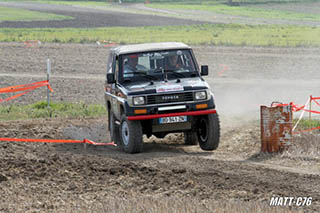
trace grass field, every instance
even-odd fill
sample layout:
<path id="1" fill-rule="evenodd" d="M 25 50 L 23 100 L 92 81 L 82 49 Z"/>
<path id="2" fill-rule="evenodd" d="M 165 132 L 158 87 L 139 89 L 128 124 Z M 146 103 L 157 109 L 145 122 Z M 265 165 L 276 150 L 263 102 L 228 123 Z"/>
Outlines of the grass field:
<path id="1" fill-rule="evenodd" d="M 224 4 L 228 4 L 230 0 L 150 0 L 151 3 L 172 3 L 177 4 L 175 3 L 186 4 L 219 4 L 223 3 Z M 313 2 L 318 0 L 244 0 L 233 0 L 232 2 L 238 4 L 236 3 L 243 4 L 256 4 L 275 3 L 279 3 L 283 4 L 287 3 L 308 2 Z M 71 2 L 106 2 L 106 0 L 74 0 Z M 123 3 L 143 3 L 146 1 L 144 0 L 122 0 Z M 107 0 L 107 2 L 113 2 L 117 3 L 120 1 L 116 0 Z M 48 0 L 47 1 L 54 2 L 61 2 L 61 0 Z M 26 1 L 24 0 L 4 0 L 7 1 Z M 32 0 L 33 1 L 45 1 L 47 0 Z"/>
<path id="2" fill-rule="evenodd" d="M 313 128 L 318 127 L 320 126 L 320 122 L 319 117 L 315 119 L 313 118 L 312 120 L 306 119 L 302 119 L 299 123 L 297 127 L 297 128 L 301 130 Z M 294 123 L 298 122 L 296 121 L 298 120 L 294 120 Z"/>
<path id="3" fill-rule="evenodd" d="M 211 5 L 209 4 L 195 5 L 177 4 L 173 4 L 148 4 L 147 6 L 152 8 L 165 9 L 176 9 L 193 10 L 206 11 L 213 12 L 219 14 L 225 14 L 237 16 L 241 16 L 254 18 L 277 19 L 293 20 L 308 21 L 320 21 L 320 15 L 314 14 L 304 13 L 300 13 L 285 11 L 278 10 L 264 9 L 248 7 L 241 6 L 237 7 L 233 6 L 229 6 L 224 4 Z"/>
<path id="4" fill-rule="evenodd" d="M 7 21 L 38 21 L 55 20 L 72 19 L 72 17 L 59 15 L 49 13 L 45 13 L 37 12 L 21 9 L 17 9 L 2 7 L 0 7 L 0 22 Z"/>
<path id="5" fill-rule="evenodd" d="M 65 103 L 67 102 L 51 103 L 49 108 L 47 108 L 47 103 L 43 101 L 37 103 L 28 105 L 14 105 L 4 106 L 0 105 L 0 120 L 13 120 L 22 119 L 45 118 L 50 118 L 54 117 L 69 118 L 95 116 L 100 116 L 106 114 L 106 110 L 103 105 L 93 104 L 89 105 L 82 103 Z"/>
<path id="6" fill-rule="evenodd" d="M 107 1 L 51 1 L 43 0 L 39 0 L 36 2 L 49 4 L 64 5 L 75 6 L 90 7 L 88 8 L 95 7 L 103 7 L 110 6 L 110 5 L 109 1 L 105 0 Z"/>
<path id="7" fill-rule="evenodd" d="M 288 25 L 258 25 L 222 24 L 204 24 L 202 25 L 174 26 L 150 27 L 118 27 L 82 29 L 74 28 L 19 29 L 4 28 L 0 28 L 0 42 L 22 42 L 28 40 L 39 40 L 43 42 L 76 43 L 92 43 L 101 40 L 108 40 L 119 44 L 170 41 L 180 41 L 192 45 L 215 45 L 238 46 L 263 46 L 286 47 L 320 47 L 320 29 L 317 27 L 308 27 Z M 320 21 L 320 15 L 288 12 L 245 7 L 233 7 L 221 4 L 211 5 L 218 1 L 204 1 L 203 5 L 173 4 L 147 4 L 151 7 L 161 8 L 206 10 L 221 13 L 260 18 L 300 20 L 305 20 Z M 69 17 L 33 12 L 25 10 L 4 8 L 0 8 L 0 21 L 7 20 L 17 21 L 20 20 L 47 20 L 69 18 Z M 97 1 L 46 1 L 40 0 L 35 2 L 61 4 L 77 6 L 107 8 L 112 7 L 109 3 Z M 292 0 L 280 1 L 283 2 L 292 2 Z M 249 3 L 259 2 L 251 0 Z M 28 19 L 28 14 L 31 14 Z"/>
<path id="8" fill-rule="evenodd" d="M 0 29 L 0 42 L 20 42 L 28 40 L 39 40 L 43 42 L 78 43 L 90 43 L 102 40 L 109 40 L 118 44 L 131 43 L 155 42 L 168 41 L 180 41 L 188 44 L 205 45 L 207 44 L 212 45 L 259 46 L 294 47 L 302 46 L 309 47 L 311 46 L 316 47 L 320 46 L 320 28 L 312 27 L 273 25 L 274 26 L 260 25 L 255 26 L 232 24 L 218 24 L 214 25 L 208 24 L 202 25 L 175 26 L 157 27 L 116 27 L 104 28 L 82 29 L 71 28 L 57 29 L 18 29 L 4 28 Z"/>

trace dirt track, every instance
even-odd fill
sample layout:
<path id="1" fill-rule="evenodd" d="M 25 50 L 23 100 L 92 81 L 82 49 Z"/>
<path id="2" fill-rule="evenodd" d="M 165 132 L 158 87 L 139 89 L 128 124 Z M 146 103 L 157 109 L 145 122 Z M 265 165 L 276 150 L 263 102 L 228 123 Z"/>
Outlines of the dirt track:
<path id="1" fill-rule="evenodd" d="M 159 202 L 166 211 L 168 202 L 181 203 L 180 210 L 185 206 L 193 206 L 193 212 L 212 212 L 217 206 L 235 202 L 239 202 L 233 210 L 242 209 L 255 212 L 260 205 L 267 206 L 272 196 L 312 196 L 313 200 L 311 207 L 299 208 L 304 211 L 316 212 L 320 209 L 319 194 L 320 156 L 319 139 L 316 135 L 303 139 L 295 138 L 295 144 L 289 151 L 279 155 L 259 154 L 260 143 L 259 122 L 259 104 L 269 105 L 274 100 L 286 102 L 293 101 L 300 104 L 304 104 L 308 95 L 318 95 L 320 56 L 320 49 L 290 48 L 272 48 L 195 46 L 194 50 L 200 64 L 209 64 L 211 74 L 206 78 L 215 94 L 222 125 L 221 145 L 216 152 L 204 152 L 197 146 L 183 146 L 181 135 L 170 135 L 162 140 L 154 138 L 145 140 L 144 153 L 133 155 L 124 154 L 115 147 L 100 147 L 77 145 L 65 145 L 14 143 L 0 143 L 0 212 L 51 211 L 111 211 L 119 208 L 123 213 L 129 211 L 118 206 L 128 202 L 137 206 L 144 199 L 155 199 L 148 202 Z M 37 47 L 27 48 L 21 43 L 0 43 L 0 88 L 13 85 L 45 80 L 46 62 L 48 56 L 52 61 L 52 74 L 51 84 L 55 91 L 51 98 L 55 101 L 62 100 L 72 102 L 103 103 L 103 87 L 108 49 L 94 44 L 43 44 Z M 0 137 L 32 138 L 79 139 L 87 138 L 99 142 L 105 142 L 110 140 L 106 132 L 106 118 L 85 118 L 81 119 L 53 119 L 6 122 L 0 121 Z M 39 89 L 7 104 L 26 104 L 45 99 L 45 89 Z M 263 211 L 268 213 L 272 210 L 279 212 L 282 208 L 274 208 Z M 246 207 L 250 204 L 255 204 L 250 208 Z"/>
<path id="2" fill-rule="evenodd" d="M 200 201 L 219 200 L 223 201 L 230 200 L 268 203 L 271 195 L 288 196 L 312 196 L 314 200 L 310 210 L 319 208 L 318 197 L 319 192 L 318 183 L 320 162 L 316 155 L 307 160 L 302 156 L 308 156 L 308 151 L 296 157 L 290 153 L 278 156 L 259 155 L 259 131 L 257 117 L 259 104 L 268 104 L 267 96 L 262 98 L 260 92 L 271 87 L 274 91 L 282 89 L 284 83 L 291 88 L 290 92 L 274 94 L 274 98 L 287 98 L 300 92 L 302 101 L 312 85 L 315 89 L 318 84 L 309 83 L 308 88 L 304 89 L 307 78 L 300 80 L 301 88 L 293 89 L 297 80 L 285 79 L 287 75 L 282 68 L 295 62 L 286 71 L 298 74 L 300 70 L 296 58 L 305 57 L 299 66 L 304 66 L 304 62 L 308 61 L 309 65 L 319 63 L 318 56 L 313 54 L 318 50 L 306 49 L 240 48 L 208 47 L 195 47 L 195 53 L 201 64 L 208 62 L 210 66 L 222 69 L 218 64 L 227 64 L 229 69 L 220 75 L 214 70 L 207 79 L 215 92 L 221 118 L 223 135 L 220 148 L 215 152 L 203 152 L 196 146 L 182 146 L 182 136 L 172 135 L 162 140 L 152 139 L 146 144 L 144 153 L 136 155 L 127 155 L 112 147 L 94 147 L 90 146 L 86 149 L 81 145 L 19 144 L 5 143 L 0 146 L 1 166 L 0 175 L 7 177 L 0 183 L 5 197 L 11 197 L 15 191 L 19 191 L 19 197 L 3 204 L 0 208 L 4 211 L 11 209 L 13 204 L 21 202 L 21 208 L 26 208 L 23 202 L 31 202 L 34 206 L 29 209 L 46 209 L 50 207 L 56 210 L 67 208 L 63 203 L 67 199 L 70 205 L 78 205 L 79 197 L 96 197 L 96 202 L 103 202 L 103 197 L 112 194 L 127 196 L 155 196 L 176 198 L 189 196 Z M 54 89 L 53 100 L 76 101 L 103 103 L 103 87 L 106 55 L 109 49 L 100 46 L 92 45 L 68 45 L 46 44 L 39 47 L 26 48 L 20 43 L 0 44 L 0 62 L 4 65 L 0 73 L 2 87 L 45 79 L 45 66 L 46 57 L 50 56 L 53 62 L 53 75 L 51 83 Z M 0 134 L 6 137 L 35 138 L 61 138 L 80 139 L 87 138 L 101 142 L 109 141 L 105 126 L 106 118 L 101 119 L 57 120 L 45 120 L 6 122 L 0 123 Z M 45 98 L 45 90 L 40 89 L 10 103 L 31 103 Z M 278 70 L 270 70 L 269 75 L 265 75 L 264 71 L 252 69 L 264 63 L 273 64 L 268 59 L 273 59 L 280 54 L 285 60 L 278 61 Z M 232 103 L 238 102 L 244 104 L 230 113 Z M 37 192 L 28 200 L 24 200 L 25 195 Z M 248 57 L 252 58 L 251 63 L 244 63 Z M 237 74 L 245 70 L 251 70 L 243 75 Z M 305 73 L 314 73 L 313 69 L 308 69 Z M 232 94 L 241 94 L 241 100 L 237 97 Z M 264 76 L 268 76 L 268 80 L 263 80 Z M 48 198 L 54 196 L 54 201 Z M 266 66 L 265 71 L 270 69 Z"/>
<path id="3" fill-rule="evenodd" d="M 179 136 L 172 136 L 163 141 L 171 144 L 160 143 L 156 138 L 145 144 L 145 153 L 134 155 L 127 155 L 112 147 L 100 147 L 77 145 L 60 145 L 16 143 L 3 143 L 0 147 L 0 173 L 1 199 L 0 210 L 6 212 L 20 209 L 27 210 L 49 210 L 62 211 L 68 209 L 75 210 L 78 205 L 92 210 L 112 197 L 132 199 L 134 197 L 142 198 L 150 196 L 165 200 L 167 196 L 172 199 L 192 198 L 193 201 L 204 202 L 216 201 L 221 202 L 234 201 L 253 202 L 267 204 L 272 196 L 313 196 L 313 205 L 305 210 L 315 210 L 319 208 L 318 196 L 319 188 L 318 182 L 319 170 L 314 174 L 310 171 L 298 169 L 300 163 L 305 161 L 277 156 L 250 154 L 258 151 L 257 129 L 246 125 L 246 131 L 241 133 L 232 131 L 227 131 L 222 140 L 222 147 L 216 152 L 204 152 L 193 146 L 189 147 L 181 144 L 182 140 Z M 0 134 L 6 137 L 55 138 L 78 138 L 96 129 L 104 137 L 105 119 L 61 120 L 45 120 L 4 122 L 0 123 Z M 274 164 L 275 169 L 259 163 L 269 161 L 273 162 L 285 159 L 287 162 L 292 161 L 297 169 L 291 171 L 289 167 L 281 167 Z M 241 146 L 237 148 L 233 144 L 229 152 L 227 142 L 233 142 Z M 245 161 L 242 157 L 245 153 L 248 157 Z M 312 160 L 311 162 L 319 165 L 319 161 Z"/>
<path id="4" fill-rule="evenodd" d="M 224 120 L 232 117 L 232 123 L 246 117 L 250 119 L 258 117 L 259 105 L 263 104 L 268 105 L 273 101 L 288 102 L 292 101 L 298 104 L 304 104 L 310 94 L 317 96 L 318 90 L 318 80 L 320 76 L 318 70 L 320 58 L 320 49 L 304 48 L 275 48 L 233 47 L 195 46 L 194 50 L 200 64 L 208 64 L 210 68 L 210 75 L 206 79 L 212 87 L 216 97 L 219 111 Z M 0 73 L 1 81 L 1 87 L 32 82 L 46 79 L 46 62 L 49 57 L 52 62 L 52 76 L 51 83 L 56 92 L 52 95 L 52 100 L 79 101 L 99 103 L 104 103 L 103 92 L 103 86 L 105 78 L 106 61 L 108 54 L 108 48 L 94 44 L 42 44 L 41 46 L 28 48 L 21 43 L 1 43 L 0 48 L 0 64 L 2 65 Z M 25 96 L 10 103 L 33 103 L 45 97 L 45 90 L 40 89 L 31 95 Z"/>

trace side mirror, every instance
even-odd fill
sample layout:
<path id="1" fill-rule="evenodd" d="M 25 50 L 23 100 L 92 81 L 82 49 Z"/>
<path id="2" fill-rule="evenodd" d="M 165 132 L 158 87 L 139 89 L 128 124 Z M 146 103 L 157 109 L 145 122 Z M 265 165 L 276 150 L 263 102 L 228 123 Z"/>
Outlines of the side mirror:
<path id="1" fill-rule="evenodd" d="M 208 74 L 208 65 L 202 65 L 201 68 L 201 73 L 200 71 L 201 76 L 207 76 Z"/>
<path id="2" fill-rule="evenodd" d="M 108 73 L 107 76 L 107 82 L 108 84 L 112 84 L 116 82 L 114 73 Z"/>

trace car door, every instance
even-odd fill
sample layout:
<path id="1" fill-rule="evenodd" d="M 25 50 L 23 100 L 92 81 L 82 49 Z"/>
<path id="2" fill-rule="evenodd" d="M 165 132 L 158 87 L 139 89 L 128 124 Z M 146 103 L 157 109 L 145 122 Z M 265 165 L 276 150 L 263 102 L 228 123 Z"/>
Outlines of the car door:
<path id="1" fill-rule="evenodd" d="M 115 55 L 114 54 L 113 62 L 113 66 L 112 72 L 114 73 L 116 81 L 116 83 L 112 84 L 111 86 L 112 100 L 112 104 L 111 102 L 113 109 L 114 114 L 118 120 L 119 118 L 120 120 L 120 105 L 123 103 L 120 101 L 119 92 L 118 78 L 119 70 L 119 56 Z"/>

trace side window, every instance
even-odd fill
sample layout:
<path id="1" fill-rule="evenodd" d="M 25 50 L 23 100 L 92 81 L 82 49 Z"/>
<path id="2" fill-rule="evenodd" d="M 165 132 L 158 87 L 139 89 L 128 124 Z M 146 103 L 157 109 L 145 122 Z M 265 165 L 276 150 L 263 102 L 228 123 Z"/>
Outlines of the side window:
<path id="1" fill-rule="evenodd" d="M 118 76 L 117 76 L 119 72 L 119 57 L 114 54 L 111 53 L 109 56 L 108 62 L 107 73 L 113 73 L 115 74 L 115 78 L 118 79 Z"/>
<path id="2" fill-rule="evenodd" d="M 117 55 L 115 58 L 115 72 L 114 72 L 116 76 L 118 75 L 119 71 L 119 58 Z"/>
<path id="3" fill-rule="evenodd" d="M 110 53 L 107 64 L 107 73 L 112 73 L 113 72 L 112 68 L 113 70 L 113 55 L 114 54 Z"/>

